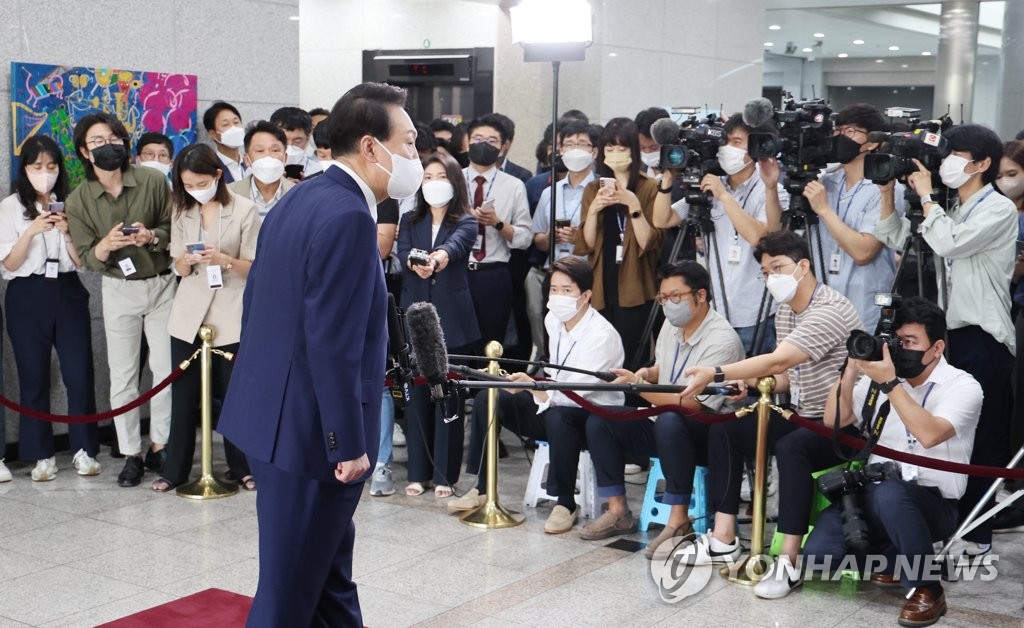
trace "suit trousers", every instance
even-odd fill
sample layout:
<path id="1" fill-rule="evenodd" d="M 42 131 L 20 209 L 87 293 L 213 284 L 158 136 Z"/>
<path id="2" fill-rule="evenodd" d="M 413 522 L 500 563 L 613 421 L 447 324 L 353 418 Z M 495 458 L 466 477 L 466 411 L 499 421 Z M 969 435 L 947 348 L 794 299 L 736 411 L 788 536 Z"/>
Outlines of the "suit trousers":
<path id="1" fill-rule="evenodd" d="M 356 529 L 352 520 L 363 488 L 363 481 L 346 485 L 336 481 L 326 482 L 287 472 L 269 463 L 253 459 L 253 471 L 259 487 L 257 494 L 257 516 L 259 532 L 259 578 L 257 590 L 246 624 L 250 628 L 278 628 L 282 626 L 311 626 L 320 627 L 349 626 L 358 627 L 363 625 L 356 586 L 352 579 L 352 560 Z"/>
<path id="2" fill-rule="evenodd" d="M 197 359 L 172 386 L 172 415 L 167 450 L 167 456 L 162 471 L 162 477 L 175 486 L 188 482 L 193 463 L 196 443 L 196 430 L 201 422 L 201 368 Z M 211 397 L 224 399 L 230 379 L 233 363 L 214 354 L 211 367 Z M 224 450 L 229 469 L 237 481 L 251 474 L 245 454 L 231 443 L 228 439 L 224 438 Z M 185 360 L 201 346 L 201 340 L 197 337 L 190 343 L 171 337 L 171 357 L 174 364 L 178 364 Z M 239 343 L 219 347 L 225 351 L 237 354 Z M 214 427 L 218 417 L 214 416 Z"/>
<path id="3" fill-rule="evenodd" d="M 464 437 L 464 417 L 460 403 L 458 418 L 446 424 L 441 415 L 441 408 L 431 400 L 428 386 L 416 385 L 411 388 L 409 403 L 405 407 L 408 464 L 408 481 L 413 482 L 432 482 L 438 486 L 454 486 L 459 479 Z"/>
<path id="4" fill-rule="evenodd" d="M 521 437 L 547 441 L 546 425 L 544 417 L 536 413 L 537 407 L 530 392 L 524 390 L 513 394 L 499 389 L 497 415 L 499 435 L 502 429 L 507 429 Z M 483 495 L 486 491 L 487 481 L 486 454 L 485 449 L 489 428 L 488 413 L 488 391 L 484 389 L 476 394 L 470 426 L 469 448 L 466 454 L 466 467 L 467 473 L 478 475 L 477 488 Z M 551 485 L 555 472 L 555 465 L 551 465 L 547 482 Z"/>
<path id="5" fill-rule="evenodd" d="M 490 340 L 505 344 L 512 304 L 512 286 L 510 273 L 507 263 L 496 266 L 490 266 L 469 272 L 469 286 L 484 347 Z"/>
<path id="6" fill-rule="evenodd" d="M 92 414 L 96 411 L 89 303 L 89 294 L 75 272 L 59 273 L 57 281 L 46 281 L 42 275 L 15 278 L 8 283 L 5 300 L 8 319 L 8 329 L 19 377 L 20 400 L 23 405 L 44 412 L 50 412 L 52 350 L 56 349 L 63 381 L 67 390 L 68 414 Z M 22 460 L 35 461 L 54 456 L 53 423 L 20 415 L 19 449 Z M 96 423 L 67 425 L 72 454 L 82 449 L 92 458 L 99 452 L 98 428 Z"/>

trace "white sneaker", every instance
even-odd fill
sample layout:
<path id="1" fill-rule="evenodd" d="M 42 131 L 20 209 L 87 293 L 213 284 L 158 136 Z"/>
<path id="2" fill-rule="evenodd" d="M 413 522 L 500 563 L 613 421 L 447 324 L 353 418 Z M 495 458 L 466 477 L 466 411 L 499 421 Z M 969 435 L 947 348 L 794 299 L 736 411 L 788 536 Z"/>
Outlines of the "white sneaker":
<path id="1" fill-rule="evenodd" d="M 32 480 L 38 482 L 50 481 L 55 478 L 58 470 L 55 461 L 55 457 L 50 458 L 38 461 L 31 473 Z"/>
<path id="2" fill-rule="evenodd" d="M 685 544 L 674 552 L 674 556 L 678 558 L 683 565 L 704 566 L 715 564 L 731 564 L 737 561 L 741 554 L 741 549 L 737 538 L 730 545 L 713 538 L 712 534 L 708 532 L 700 536 L 692 543 Z"/>
<path id="3" fill-rule="evenodd" d="M 966 558 L 969 562 L 990 552 L 992 547 L 991 544 L 981 544 L 976 542 L 959 539 L 950 546 L 947 556 L 954 559 Z"/>
<path id="4" fill-rule="evenodd" d="M 757 596 L 764 599 L 777 599 L 782 598 L 801 585 L 803 580 L 800 573 L 787 556 L 780 556 L 770 567 L 765 575 L 754 587 L 754 591 Z"/>
<path id="5" fill-rule="evenodd" d="M 81 448 L 73 457 L 73 463 L 78 474 L 82 476 L 94 476 L 99 474 L 101 470 L 101 465 L 95 459 L 91 457 Z"/>
<path id="6" fill-rule="evenodd" d="M 405 447 L 407 444 L 406 437 L 402 428 L 398 423 L 395 423 L 393 432 L 392 443 L 394 447 Z"/>
<path id="7" fill-rule="evenodd" d="M 753 480 L 748 474 L 745 465 L 741 475 L 741 484 L 740 501 L 748 503 L 752 502 L 751 491 Z"/>
<path id="8" fill-rule="evenodd" d="M 624 475 L 631 475 L 641 473 L 642 469 L 639 465 L 628 463 L 630 464 L 625 464 L 624 469 Z"/>
<path id="9" fill-rule="evenodd" d="M 4 459 L 0 457 L 0 483 L 3 483 L 12 481 L 13 477 L 11 473 L 4 463 Z"/>

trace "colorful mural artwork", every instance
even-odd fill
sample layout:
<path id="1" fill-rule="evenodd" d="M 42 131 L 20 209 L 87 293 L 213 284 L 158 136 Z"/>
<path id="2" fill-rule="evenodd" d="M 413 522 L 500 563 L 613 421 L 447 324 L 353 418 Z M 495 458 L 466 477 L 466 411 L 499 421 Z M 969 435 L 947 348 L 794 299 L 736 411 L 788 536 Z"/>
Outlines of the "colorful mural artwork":
<path id="1" fill-rule="evenodd" d="M 167 135 L 175 144 L 175 152 L 196 141 L 197 79 L 196 75 L 11 62 L 11 87 L 12 141 L 11 180 L 16 176 L 18 157 L 26 139 L 36 134 L 50 135 L 63 148 L 71 185 L 75 186 L 84 179 L 84 169 L 74 150 L 72 134 L 77 121 L 92 112 L 103 111 L 113 114 L 123 122 L 134 143 L 143 133 L 154 131 Z"/>

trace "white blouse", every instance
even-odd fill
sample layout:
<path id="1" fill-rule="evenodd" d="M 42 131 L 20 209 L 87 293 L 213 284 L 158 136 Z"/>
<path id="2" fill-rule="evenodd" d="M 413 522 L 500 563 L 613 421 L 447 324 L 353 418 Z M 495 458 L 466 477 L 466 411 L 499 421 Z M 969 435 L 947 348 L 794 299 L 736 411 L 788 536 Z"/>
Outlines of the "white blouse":
<path id="1" fill-rule="evenodd" d="M 0 274 L 6 280 L 44 274 L 46 259 L 57 259 L 59 263 L 59 272 L 74 272 L 77 268 L 66 249 L 74 244 L 64 241 L 64 234 L 55 228 L 49 232 L 38 234 L 30 242 L 24 262 L 14 271 L 10 271 L 0 263 Z M 6 259 L 23 233 L 29 229 L 32 221 L 24 216 L 25 209 L 18 195 L 13 194 L 0 201 L 0 261 Z M 36 201 L 36 211 L 42 211 L 41 205 Z"/>

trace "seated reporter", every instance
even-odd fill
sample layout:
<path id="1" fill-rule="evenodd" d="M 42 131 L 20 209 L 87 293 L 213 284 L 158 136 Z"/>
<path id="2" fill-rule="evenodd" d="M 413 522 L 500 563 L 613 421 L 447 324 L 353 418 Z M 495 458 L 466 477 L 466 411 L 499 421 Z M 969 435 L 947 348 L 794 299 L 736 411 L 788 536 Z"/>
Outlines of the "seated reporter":
<path id="1" fill-rule="evenodd" d="M 171 309 L 168 326 L 173 364 L 179 364 L 193 354 L 202 344 L 198 335 L 201 325 L 210 326 L 214 332 L 213 345 L 227 352 L 237 353 L 240 339 L 243 293 L 255 253 L 260 220 L 256 204 L 228 191 L 221 166 L 213 149 L 202 143 L 185 148 L 176 159 L 172 177 L 173 201 L 170 247 L 175 269 L 181 278 Z M 198 364 L 193 364 L 172 386 L 172 412 L 167 454 L 160 476 L 152 485 L 153 491 L 166 492 L 188 481 L 194 457 L 197 426 L 200 420 L 201 379 Z M 225 438 L 224 447 L 230 473 L 245 490 L 254 490 L 256 485 L 244 453 Z M 233 363 L 215 355 L 212 364 L 212 395 L 223 399 L 230 381 Z"/>
<path id="2" fill-rule="evenodd" d="M 545 327 L 549 336 L 549 353 L 552 365 L 546 368 L 546 375 L 557 382 L 600 383 L 599 379 L 590 375 L 560 370 L 558 365 L 597 371 L 607 371 L 622 367 L 624 355 L 621 339 L 612 325 L 590 306 L 594 276 L 589 264 L 580 258 L 568 257 L 556 261 L 552 269 Z M 559 391 L 501 390 L 498 396 L 497 415 L 500 425 L 523 437 L 549 441 L 550 463 L 547 486 L 549 493 L 557 496 L 558 501 L 545 523 L 545 533 L 558 534 L 570 531 L 580 516 L 575 499 L 575 487 L 580 451 L 586 448 L 585 429 L 589 413 Z M 472 510 L 484 503 L 487 483 L 486 466 L 480 464 L 488 427 L 488 408 L 487 391 L 480 391 L 474 401 L 467 470 L 471 473 L 479 469 L 477 488 L 471 490 L 462 498 L 448 503 L 451 511 Z M 623 393 L 606 391 L 578 391 L 580 395 L 595 405 L 620 406 L 624 401 Z M 515 373 L 509 376 L 509 381 L 533 381 L 526 373 Z"/>
<path id="3" fill-rule="evenodd" d="M 428 302 L 435 305 L 447 346 L 452 353 L 470 353 L 478 345 L 481 337 L 470 292 L 467 263 L 477 234 L 476 220 L 468 211 L 468 196 L 462 171 L 455 159 L 436 152 L 425 160 L 423 182 L 420 190 L 415 196 L 416 208 L 402 217 L 398 233 L 398 255 L 403 271 L 400 305 L 404 309 L 417 302 Z M 464 430 L 462 417 L 445 424 L 440 409 L 431 402 L 427 385 L 412 386 L 410 403 L 406 406 L 408 466 L 407 495 L 421 495 L 432 479 L 437 497 L 451 497 L 453 484 L 458 480 L 462 457 Z M 416 263 L 409 255 L 414 248 L 428 253 L 425 263 Z"/>
<path id="4" fill-rule="evenodd" d="M 674 412 L 665 412 L 654 420 L 622 421 L 591 415 L 587 423 L 587 438 L 597 478 L 598 495 L 607 499 L 609 509 L 596 520 L 581 529 L 581 538 L 595 540 L 636 531 L 636 522 L 626 505 L 624 469 L 627 454 L 637 458 L 659 457 L 667 480 L 663 502 L 672 505 L 669 520 L 660 534 L 648 544 L 644 555 L 654 559 L 658 547 L 664 545 L 666 550 L 693 533 L 688 511 L 696 465 L 707 465 L 707 446 L 709 425 Z M 735 362 L 744 358 L 745 353 L 742 341 L 727 319 L 710 307 L 710 275 L 699 263 L 685 260 L 661 270 L 657 297 L 666 317 L 655 347 L 655 364 L 635 373 L 622 369 L 612 369 L 619 377 L 615 383 L 643 383 L 647 381 L 671 385 L 687 385 L 683 372 L 687 365 L 709 365 Z M 718 411 L 726 397 L 681 396 L 676 393 L 641 393 L 644 399 L 654 405 L 679 405 L 693 411 Z"/>
<path id="5" fill-rule="evenodd" d="M 896 333 L 903 346 L 895 362 L 887 346 L 880 361 L 852 360 L 842 378 L 830 392 L 825 415 L 825 424 L 830 426 L 838 415 L 841 426 L 858 424 L 870 384 L 874 383 L 882 389 L 876 408 L 887 402 L 892 404 L 878 444 L 899 451 L 966 465 L 970 460 L 983 396 L 979 383 L 967 372 L 951 366 L 943 356 L 946 331 L 945 313 L 936 305 L 920 298 L 905 299 L 896 316 Z M 936 622 L 947 608 L 939 578 L 925 576 L 933 554 L 933 543 L 947 538 L 954 532 L 959 520 L 957 504 L 967 485 L 967 476 L 897 462 L 901 478 L 866 484 L 860 497 L 871 546 L 868 553 L 885 555 L 888 564 L 880 573 L 872 574 L 871 581 L 883 586 L 901 586 L 911 591 L 899 615 L 900 625 L 921 626 Z M 834 504 L 820 514 L 803 550 L 805 563 L 838 565 L 853 550 L 844 543 L 842 511 Z M 915 574 L 902 571 L 898 580 L 893 573 L 896 556 L 904 557 L 907 565 L 919 565 L 923 573 Z M 754 591 L 786 593 L 792 588 L 786 584 L 762 580 Z M 871 455 L 868 464 L 889 462 L 880 456 Z M 819 437 L 808 446 L 828 446 L 826 440 Z M 859 566 L 865 555 L 856 555 Z"/>

